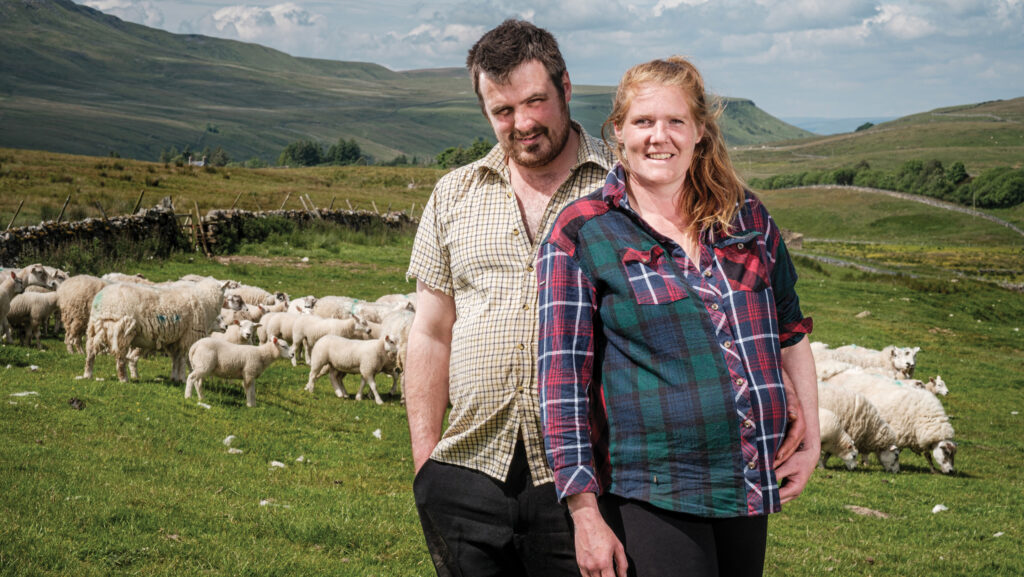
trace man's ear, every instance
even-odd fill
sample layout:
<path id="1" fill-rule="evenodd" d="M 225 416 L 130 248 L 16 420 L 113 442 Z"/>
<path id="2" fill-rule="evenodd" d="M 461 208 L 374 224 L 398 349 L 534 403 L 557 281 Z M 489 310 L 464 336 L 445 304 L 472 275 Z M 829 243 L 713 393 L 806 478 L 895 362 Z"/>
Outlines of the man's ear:
<path id="1" fill-rule="evenodd" d="M 567 103 L 571 100 L 572 88 L 571 82 L 569 76 L 567 69 L 566 71 L 563 71 L 562 80 L 562 85 L 565 96 L 565 102 Z"/>

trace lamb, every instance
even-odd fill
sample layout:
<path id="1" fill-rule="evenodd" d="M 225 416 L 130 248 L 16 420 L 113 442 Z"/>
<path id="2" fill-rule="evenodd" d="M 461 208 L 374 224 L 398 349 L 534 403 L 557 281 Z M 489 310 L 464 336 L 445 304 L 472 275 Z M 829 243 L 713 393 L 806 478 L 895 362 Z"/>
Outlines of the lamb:
<path id="1" fill-rule="evenodd" d="M 332 335 L 355 339 L 364 339 L 369 338 L 369 327 L 357 316 L 347 319 L 327 319 L 318 317 L 314 315 L 303 315 L 294 321 L 292 330 L 296 349 L 296 359 L 300 352 L 308 365 L 312 348 L 319 339 L 327 335 Z"/>
<path id="2" fill-rule="evenodd" d="M 246 405 L 252 408 L 255 404 L 255 387 L 254 382 L 278 357 L 291 358 L 293 354 L 292 349 L 286 341 L 273 337 L 266 343 L 258 346 L 234 344 L 215 338 L 206 337 L 195 341 L 188 350 L 188 357 L 192 370 L 187 377 L 184 397 L 190 398 L 194 387 L 198 400 L 202 400 L 202 382 L 205 377 L 212 374 L 225 379 L 242 379 L 246 398 Z"/>
<path id="3" fill-rule="evenodd" d="M 222 327 L 225 328 L 236 321 L 249 320 L 257 323 L 264 315 L 267 312 L 263 305 L 248 305 L 238 294 L 230 294 L 225 299 L 226 306 L 222 307 L 221 314 Z"/>
<path id="4" fill-rule="evenodd" d="M 365 321 L 377 323 L 381 323 L 387 315 L 403 310 L 414 312 L 414 307 L 410 301 L 395 303 L 372 303 L 364 301 L 356 301 L 352 307 L 351 312 L 352 315 L 357 315 Z"/>
<path id="5" fill-rule="evenodd" d="M 392 385 L 387 395 L 393 395 L 397 386 L 401 392 L 401 401 L 405 403 L 404 369 L 407 356 L 409 333 L 416 313 L 403 308 L 386 316 L 383 320 L 376 333 L 371 330 L 371 336 L 377 338 L 386 333 L 395 336 L 397 351 L 394 362 L 386 365 L 384 369 L 392 378 Z"/>
<path id="6" fill-rule="evenodd" d="M 36 286 L 51 287 L 49 276 L 42 264 L 34 264 L 20 270 L 10 269 L 4 269 L 0 282 L 0 336 L 4 342 L 11 340 L 10 328 L 7 317 L 11 306 L 11 302 L 15 295 L 22 294 L 27 286 Z"/>
<path id="7" fill-rule="evenodd" d="M 224 286 L 208 279 L 199 283 L 185 283 L 172 287 L 151 287 L 134 284 L 112 284 L 99 291 L 93 300 L 87 331 L 86 364 L 82 378 L 92 378 L 94 361 L 97 354 L 107 348 L 116 357 L 118 379 L 126 382 L 125 365 L 133 348 L 145 353 L 160 350 L 167 351 L 172 359 L 171 382 L 185 381 L 187 356 L 190 346 L 217 328 Z M 135 377 L 134 362 L 131 370 Z"/>
<path id="8" fill-rule="evenodd" d="M 853 470 L 856 466 L 858 453 L 853 440 L 847 432 L 843 430 L 842 425 L 834 412 L 824 408 L 819 408 L 819 420 L 821 444 L 821 456 L 819 462 L 819 467 L 824 468 L 830 455 L 836 455 L 843 460 L 848 470 Z"/>
<path id="9" fill-rule="evenodd" d="M 100 278 L 88 275 L 76 275 L 61 284 L 56 291 L 61 318 L 65 331 L 64 340 L 68 353 L 84 353 L 81 342 L 86 333 L 93 298 L 104 287 L 111 283 Z"/>
<path id="10" fill-rule="evenodd" d="M 33 292 L 26 292 L 15 296 L 11 301 L 8 316 L 8 321 L 12 327 L 20 326 L 24 328 L 23 346 L 30 346 L 31 341 L 35 340 L 37 348 L 42 349 L 41 340 L 41 328 L 58 309 L 58 296 L 56 292 L 39 293 Z"/>
<path id="11" fill-rule="evenodd" d="M 260 343 L 265 343 L 271 337 L 282 338 L 294 344 L 293 331 L 294 322 L 299 318 L 310 313 L 295 313 L 285 312 L 283 313 L 268 313 L 261 318 L 260 325 L 257 330 L 258 339 Z M 292 360 L 294 366 L 295 362 L 294 356 Z"/>
<path id="12" fill-rule="evenodd" d="M 287 308 L 287 312 L 292 312 L 301 313 L 307 311 L 311 311 L 318 299 L 314 295 L 310 295 L 297 299 L 291 300 Z"/>
<path id="13" fill-rule="evenodd" d="M 246 304 L 271 306 L 275 304 L 283 297 L 283 293 L 279 293 L 275 296 L 262 288 L 248 285 L 240 285 L 227 291 L 227 295 L 237 295 L 241 297 Z"/>
<path id="14" fill-rule="evenodd" d="M 106 281 L 122 283 L 128 283 L 146 285 L 153 285 L 154 283 L 145 278 L 142 274 L 129 275 L 116 272 L 112 272 L 103 275 L 101 278 Z"/>
<path id="15" fill-rule="evenodd" d="M 895 444 L 901 448 L 906 447 L 919 454 L 924 455 L 932 472 L 936 472 L 935 462 L 943 474 L 954 473 L 954 460 L 957 447 L 953 441 L 954 431 L 942 406 L 935 394 L 918 388 L 877 381 L 872 382 L 862 379 L 849 379 L 843 386 L 866 396 L 896 433 Z"/>
<path id="16" fill-rule="evenodd" d="M 896 433 L 879 411 L 865 396 L 831 382 L 818 382 L 819 408 L 824 408 L 833 412 L 839 420 L 843 429 L 849 434 L 862 458 L 865 462 L 869 453 L 876 453 L 885 470 L 892 473 L 899 473 L 899 450 Z"/>
<path id="17" fill-rule="evenodd" d="M 317 316 L 324 318 L 332 318 L 343 319 L 350 318 L 354 307 L 358 301 L 350 297 L 334 296 L 324 296 L 317 300 L 312 309 L 312 313 Z"/>
<path id="18" fill-rule="evenodd" d="M 217 279 L 211 276 L 203 276 L 192 274 L 183 275 L 179 280 L 181 281 L 197 283 L 206 280 L 212 280 L 224 285 L 228 289 L 233 289 L 242 285 L 238 281 Z"/>
<path id="19" fill-rule="evenodd" d="M 832 350 L 825 345 L 812 346 L 812 352 L 816 363 L 828 360 L 836 360 L 880 372 L 898 378 L 913 378 L 916 361 L 916 354 L 920 351 L 920 347 L 904 348 L 888 346 L 879 351 L 852 345 L 842 346 Z"/>
<path id="20" fill-rule="evenodd" d="M 313 392 L 316 379 L 329 372 L 336 396 L 343 398 L 349 397 L 343 386 L 343 378 L 345 374 L 361 374 L 361 382 L 356 394 L 356 400 L 361 400 L 364 386 L 369 386 L 377 405 L 384 404 L 376 388 L 375 377 L 397 353 L 396 343 L 389 335 L 373 340 L 356 340 L 327 334 L 316 342 L 310 355 L 310 373 L 306 388 L 307 392 Z"/>
<path id="21" fill-rule="evenodd" d="M 260 324 L 247 320 L 236 321 L 226 327 L 225 332 L 212 332 L 209 337 L 220 339 L 235 344 L 257 344 L 256 332 Z"/>
<path id="22" fill-rule="evenodd" d="M 375 301 L 376 303 L 389 304 L 399 303 L 404 305 L 407 304 L 411 306 L 410 310 L 415 311 L 416 297 L 416 292 L 403 294 L 387 294 L 380 297 Z"/>
<path id="23" fill-rule="evenodd" d="M 909 384 L 917 388 L 926 390 L 936 395 L 946 396 L 949 392 L 948 388 L 944 380 L 938 374 L 936 377 L 932 377 L 926 382 L 919 380 L 904 381 L 904 384 Z"/>

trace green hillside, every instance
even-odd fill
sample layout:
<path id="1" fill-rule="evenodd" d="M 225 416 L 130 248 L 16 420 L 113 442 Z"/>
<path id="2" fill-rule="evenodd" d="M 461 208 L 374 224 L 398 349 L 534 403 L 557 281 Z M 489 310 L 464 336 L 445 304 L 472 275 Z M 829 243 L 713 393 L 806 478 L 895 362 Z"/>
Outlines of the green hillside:
<path id="1" fill-rule="evenodd" d="M 863 131 L 741 147 L 732 152 L 734 160 L 746 177 L 761 177 L 784 173 L 840 168 L 866 161 L 873 168 L 888 170 L 895 169 L 908 160 L 939 160 L 946 166 L 960 160 L 972 174 L 996 166 L 1010 166 L 1016 168 L 1024 167 L 1024 97 L 1012 99 L 943 108 L 905 117 L 877 125 Z"/>
<path id="2" fill-rule="evenodd" d="M 478 107 L 466 71 L 459 69 L 394 72 L 376 64 L 296 58 L 262 46 L 195 35 L 178 35 L 130 23 L 67 0 L 0 0 L 0 146 L 103 156 L 113 150 L 127 157 L 154 160 L 164 147 L 223 147 L 234 160 L 259 157 L 273 161 L 288 142 L 310 138 L 329 144 L 354 137 L 364 151 L 382 160 L 400 155 L 431 157 L 446 148 L 493 136 Z M 732 101 L 724 119 L 728 139 L 733 145 L 768 142 L 809 134 L 774 119 L 745 100 Z M 572 110 L 588 130 L 598 133 L 609 107 L 614 88 L 578 86 Z"/>

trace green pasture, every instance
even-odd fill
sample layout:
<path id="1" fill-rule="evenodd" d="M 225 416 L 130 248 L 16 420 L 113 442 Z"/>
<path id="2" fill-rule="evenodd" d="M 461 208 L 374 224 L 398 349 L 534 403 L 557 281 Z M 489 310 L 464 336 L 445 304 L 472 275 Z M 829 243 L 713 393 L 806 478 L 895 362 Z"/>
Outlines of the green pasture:
<path id="1" fill-rule="evenodd" d="M 371 400 L 337 399 L 323 378 L 312 396 L 303 390 L 309 371 L 280 360 L 257 381 L 256 408 L 246 408 L 240 383 L 211 379 L 204 385 L 208 409 L 183 398 L 183 386 L 169 383 L 170 362 L 165 356 L 142 359 L 138 382 L 118 383 L 110 357 L 99 358 L 94 381 L 78 381 L 85 357 L 66 354 L 61 341 L 49 337 L 42 352 L 8 344 L 0 352 L 0 575 L 279 575 L 424 576 L 432 574 L 410 491 L 413 477 L 405 410 L 394 397 L 377 407 Z M 956 475 L 929 474 L 924 458 L 904 451 L 899 475 L 885 473 L 877 462 L 851 472 L 834 462 L 815 474 L 803 496 L 771 519 L 766 575 L 936 576 L 1024 575 L 1024 484 L 1019 473 L 1024 450 L 1020 413 L 1024 407 L 1024 294 L 1000 288 L 993 281 L 1021 282 L 1024 239 L 988 221 L 911 202 L 824 189 L 767 192 L 762 195 L 780 226 L 806 235 L 796 257 L 802 306 L 814 319 L 814 339 L 834 344 L 921 346 L 917 377 L 942 376 L 952 392 L 942 399 L 957 434 Z M 403 278 L 412 242 L 409 236 L 376 237 L 318 227 L 307 232 L 272 237 L 216 261 L 185 253 L 166 261 L 143 261 L 121 270 L 164 281 L 190 272 L 234 279 L 299 296 L 335 294 L 366 298 L 415 289 Z M 352 185 L 352 201 L 365 208 L 371 198 L 423 202 L 432 184 L 430 173 L 400 173 L 365 169 L 233 172 L 229 180 L 202 171 L 174 194 L 214 204 L 217 178 L 270 196 L 285 186 L 327 195 Z M 812 257 L 832 257 L 901 274 L 872 274 L 821 263 Z M 387 182 L 422 176 L 415 190 Z M 75 170 L 92 171 L 102 159 L 87 159 Z M 885 517 L 859 515 L 847 506 L 868 508 Z M 110 199 L 131 204 L 135 198 L 128 192 Z M 236 455 L 221 441 L 235 434 Z M 10 219 L 6 191 L 0 216 Z M 349 376 L 346 386 L 353 393 L 358 381 Z M 85 402 L 78 411 L 69 402 L 73 397 Z M 221 191 L 222 206 L 235 195 Z"/>

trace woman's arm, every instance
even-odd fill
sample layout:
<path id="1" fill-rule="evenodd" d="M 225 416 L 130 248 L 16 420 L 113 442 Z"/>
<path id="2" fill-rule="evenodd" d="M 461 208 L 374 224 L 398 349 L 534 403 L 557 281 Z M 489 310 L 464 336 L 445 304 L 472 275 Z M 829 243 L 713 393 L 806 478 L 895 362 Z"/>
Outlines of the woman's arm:
<path id="1" fill-rule="evenodd" d="M 782 349 L 782 361 L 783 377 L 788 389 L 795 390 L 797 397 L 796 402 L 802 410 L 802 420 L 804 424 L 804 440 L 790 458 L 776 466 L 776 474 L 780 487 L 780 499 L 785 503 L 797 497 L 805 487 L 812 474 L 820 456 L 820 432 L 818 420 L 817 379 L 809 340 L 806 336 L 797 343 Z M 788 403 L 793 403 L 794 399 L 787 399 Z"/>

